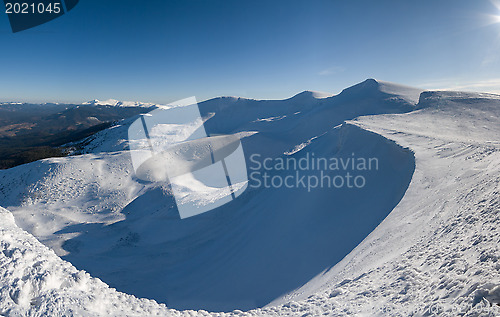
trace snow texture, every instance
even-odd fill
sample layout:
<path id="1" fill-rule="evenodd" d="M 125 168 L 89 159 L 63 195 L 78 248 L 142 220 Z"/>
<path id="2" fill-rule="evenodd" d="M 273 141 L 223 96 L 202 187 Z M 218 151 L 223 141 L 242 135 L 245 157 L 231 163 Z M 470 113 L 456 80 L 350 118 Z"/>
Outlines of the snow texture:
<path id="1" fill-rule="evenodd" d="M 411 88 L 370 79 L 333 96 L 320 96 L 307 92 L 286 100 L 262 101 L 229 97 L 213 99 L 199 104 L 202 116 L 209 119 L 204 126 L 210 134 L 239 133 L 248 163 L 251 153 L 273 158 L 300 157 L 312 155 L 347 159 L 354 153 L 361 157 L 378 157 L 380 168 L 365 175 L 368 181 L 365 189 L 355 192 L 344 189 L 320 189 L 309 192 L 299 189 L 250 188 L 236 201 L 199 216 L 180 221 L 169 186 L 155 186 L 139 180 L 134 175 L 126 140 L 128 127 L 134 119 L 129 119 L 86 140 L 84 155 L 44 160 L 0 171 L 0 205 L 8 209 L 0 208 L 0 315 L 17 316 L 67 315 L 90 316 L 347 316 L 498 316 L 500 312 L 500 200 L 500 95 L 452 92 L 424 92 Z M 222 199 L 215 194 L 209 199 Z"/>

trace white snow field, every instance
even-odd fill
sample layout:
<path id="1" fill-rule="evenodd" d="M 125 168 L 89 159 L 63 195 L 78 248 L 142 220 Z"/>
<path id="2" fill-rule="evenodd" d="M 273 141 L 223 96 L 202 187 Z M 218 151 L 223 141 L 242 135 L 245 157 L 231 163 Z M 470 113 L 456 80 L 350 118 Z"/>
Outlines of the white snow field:
<path id="1" fill-rule="evenodd" d="M 94 100 L 83 103 L 85 105 L 109 106 L 122 107 L 143 107 L 148 108 L 156 106 L 154 105 L 156 104 L 150 103 L 146 103 L 130 101 L 119 101 L 114 99 L 110 99 L 102 101 L 97 99 L 94 99 Z"/>
<path id="2" fill-rule="evenodd" d="M 500 95 L 454 92 L 427 92 L 399 85 L 369 79 L 334 96 L 305 92 L 286 100 L 262 101 L 229 97 L 213 99 L 199 104 L 208 134 L 238 133 L 244 148 L 249 175 L 257 163 L 255 158 L 278 160 L 324 157 L 345 160 L 356 157 L 377 159 L 378 169 L 359 172 L 367 179 L 364 188 L 266 188 L 250 177 L 248 189 L 237 199 L 205 214 L 181 220 L 168 184 L 156 185 L 135 178 L 127 143 L 128 126 L 137 118 L 129 119 L 86 140 L 83 155 L 44 160 L 0 171 L 0 206 L 0 240 L 0 316 L 31 316 L 204 316 L 500 316 Z M 296 171 L 271 171 L 272 176 L 287 177 Z M 223 199 L 216 193 L 206 200 Z M 318 171 L 301 171 L 306 177 Z M 330 177 L 339 171 L 327 171 Z"/>

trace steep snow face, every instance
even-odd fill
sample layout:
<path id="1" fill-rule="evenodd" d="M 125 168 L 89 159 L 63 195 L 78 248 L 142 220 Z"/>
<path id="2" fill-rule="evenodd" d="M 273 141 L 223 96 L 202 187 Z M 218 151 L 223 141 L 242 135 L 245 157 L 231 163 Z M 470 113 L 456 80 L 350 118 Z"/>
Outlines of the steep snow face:
<path id="1" fill-rule="evenodd" d="M 183 220 L 179 219 L 168 187 L 149 187 L 122 210 L 123 220 L 107 226 L 85 224 L 84 229 L 77 223 L 55 234 L 69 233 L 77 231 L 82 233 L 65 241 L 62 247 L 67 253 L 64 258 L 121 291 L 166 303 L 170 308 L 189 309 L 204 309 L 213 311 L 256 308 L 264 306 L 274 299 L 302 285 L 317 274 L 333 266 L 369 234 L 398 202 L 410 180 L 414 164 L 411 153 L 384 139 L 356 128 L 332 132 L 322 137 L 318 144 L 312 144 L 293 156 L 297 160 L 312 154 L 319 157 L 350 159 L 354 153 L 359 157 L 378 157 L 378 170 L 365 172 L 367 186 L 360 191 L 350 188 L 334 189 L 328 188 L 308 190 L 303 188 L 256 188 L 245 193 L 237 201 L 203 215 Z M 279 177 L 293 176 L 296 171 L 277 171 Z M 304 171 L 303 176 L 315 175 L 316 171 Z M 326 171 L 328 176 L 334 177 L 339 171 Z"/>
<path id="2" fill-rule="evenodd" d="M 16 222 L 31 231 L 47 232 L 45 244 L 61 245 L 59 250 L 79 268 L 86 266 L 92 275 L 111 281 L 128 281 L 117 289 L 152 298 L 165 289 L 169 294 L 164 301 L 170 306 L 227 310 L 260 306 L 274 299 L 270 305 L 243 313 L 237 310 L 224 316 L 366 315 L 371 316 L 430 315 L 437 309 L 446 310 L 448 315 L 483 316 L 498 314 L 499 292 L 499 200 L 498 100 L 494 96 L 474 95 L 451 96 L 446 93 L 424 93 L 417 107 L 400 96 L 382 91 L 369 81 L 366 89 L 323 99 L 303 109 L 292 104 L 289 109 L 278 101 L 250 101 L 231 98 L 203 103 L 200 107 L 205 114 L 216 113 L 206 124 L 214 131 L 259 132 L 243 139 L 246 154 L 256 153 L 273 158 L 288 157 L 302 158 L 313 153 L 333 157 L 349 157 L 353 153 L 380 158 L 382 172 L 366 174 L 370 187 L 356 195 L 346 190 L 303 190 L 251 189 L 232 204 L 188 221 L 179 221 L 168 186 L 154 187 L 137 181 L 131 174 L 126 152 L 89 154 L 78 157 L 43 161 L 1 172 L 0 201 L 16 214 Z M 170 310 L 153 302 L 118 293 L 88 276 L 82 278 L 81 289 L 72 280 L 73 268 L 11 222 L 0 223 L 0 240 L 4 241 L 0 255 L 1 310 L 9 314 L 154 315 L 185 315 L 190 313 Z M 120 138 L 125 125 L 107 131 L 109 137 Z M 98 169 L 83 162 L 87 160 L 102 160 Z M 40 214 L 49 216 L 33 222 L 32 229 L 25 225 Z M 243 116 L 230 120 L 233 109 L 240 109 Z M 369 114 L 341 126 L 333 128 L 347 119 Z M 78 207 L 86 197 L 91 203 L 83 210 Z M 66 209 L 66 223 L 57 211 Z M 46 281 L 70 280 L 66 285 Z M 404 114 L 409 108 L 419 110 Z M 405 192 L 414 167 L 415 172 Z M 70 271 L 59 270 L 61 264 Z M 80 164 L 86 167 L 78 173 Z M 96 210 L 88 209 L 94 203 Z"/>
<path id="3" fill-rule="evenodd" d="M 424 91 L 421 89 L 392 83 L 383 81 L 378 81 L 380 91 L 398 97 L 402 98 L 408 102 L 413 104 L 417 104 L 419 100 L 420 94 Z"/>
<path id="4" fill-rule="evenodd" d="M 298 300 L 294 305 L 295 311 L 311 306 L 327 305 L 334 315 L 351 314 L 375 316 L 430 315 L 434 312 L 441 315 L 496 316 L 500 313 L 498 305 L 500 301 L 499 231 L 500 191 L 500 99 L 494 95 L 447 92 L 430 92 L 422 94 L 419 111 L 401 115 L 384 115 L 363 117 L 348 123 L 382 135 L 412 149 L 416 157 L 416 169 L 411 183 L 403 199 L 385 220 L 357 247 L 330 271 L 318 276 L 300 289 L 274 302 L 274 306 Z"/>
<path id="5" fill-rule="evenodd" d="M 394 102 L 402 101 L 403 103 L 407 103 L 411 105 L 415 105 L 419 102 L 419 97 L 423 90 L 415 88 L 373 79 L 368 79 L 363 82 L 343 90 L 338 96 L 339 100 L 343 98 L 347 100 L 352 99 L 361 100 L 366 99 L 370 102 L 375 102 L 377 97 L 384 96 L 387 98 L 391 98 Z M 410 108 L 409 110 L 414 110 Z"/>

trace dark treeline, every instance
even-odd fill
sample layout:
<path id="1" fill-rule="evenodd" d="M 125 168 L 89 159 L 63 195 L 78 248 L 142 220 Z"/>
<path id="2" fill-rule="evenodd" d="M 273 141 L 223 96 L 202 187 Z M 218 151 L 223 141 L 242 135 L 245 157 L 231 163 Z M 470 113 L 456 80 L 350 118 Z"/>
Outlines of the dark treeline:
<path id="1" fill-rule="evenodd" d="M 28 163 L 45 158 L 66 156 L 70 152 L 70 148 L 63 146 L 68 143 L 78 141 L 86 138 L 97 132 L 109 127 L 112 123 L 108 122 L 85 129 L 74 131 L 65 131 L 54 134 L 47 133 L 27 134 L 5 138 L 0 138 L 0 169 L 5 169 Z"/>

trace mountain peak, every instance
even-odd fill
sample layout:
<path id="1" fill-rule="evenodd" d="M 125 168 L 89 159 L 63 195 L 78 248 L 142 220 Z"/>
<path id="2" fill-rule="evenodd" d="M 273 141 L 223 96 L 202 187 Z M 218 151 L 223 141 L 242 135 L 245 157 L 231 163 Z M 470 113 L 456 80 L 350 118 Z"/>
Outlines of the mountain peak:
<path id="1" fill-rule="evenodd" d="M 381 81 L 378 80 L 373 78 L 369 78 L 364 81 L 359 84 L 361 84 L 369 86 L 379 86 L 381 82 Z"/>
<path id="2" fill-rule="evenodd" d="M 108 99 L 103 101 L 96 99 L 94 99 L 94 100 L 83 103 L 83 105 L 107 106 L 122 107 L 146 107 L 146 108 L 156 105 L 152 103 L 146 103 L 130 101 L 121 101 L 114 99 Z"/>
<path id="3" fill-rule="evenodd" d="M 309 91 L 307 90 L 297 94 L 291 98 L 289 99 L 297 99 L 301 98 L 308 99 L 320 99 L 327 98 L 333 96 L 333 94 L 324 92 L 313 91 Z"/>
<path id="4" fill-rule="evenodd" d="M 358 93 L 361 91 L 365 92 L 372 91 L 379 91 L 380 86 L 380 82 L 372 78 L 369 78 L 364 81 L 344 89 L 341 93 L 342 94 L 349 92 L 354 92 Z"/>
<path id="5" fill-rule="evenodd" d="M 365 96 L 367 97 L 371 97 L 375 94 L 383 94 L 397 96 L 405 100 L 414 105 L 418 103 L 419 97 L 424 90 L 417 88 L 401 85 L 389 82 L 382 81 L 370 78 L 362 82 L 345 89 L 338 95 L 340 96 L 347 97 L 352 96 L 361 97 Z"/>
<path id="6" fill-rule="evenodd" d="M 119 101 L 114 99 L 110 99 L 102 101 L 98 99 L 96 99 L 83 103 L 85 105 L 101 105 L 116 106 L 119 102 Z"/>

